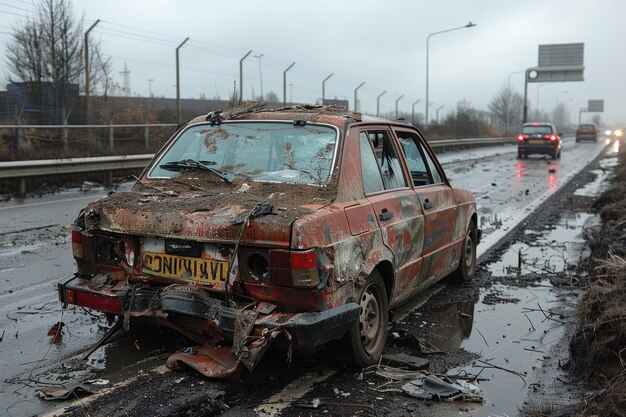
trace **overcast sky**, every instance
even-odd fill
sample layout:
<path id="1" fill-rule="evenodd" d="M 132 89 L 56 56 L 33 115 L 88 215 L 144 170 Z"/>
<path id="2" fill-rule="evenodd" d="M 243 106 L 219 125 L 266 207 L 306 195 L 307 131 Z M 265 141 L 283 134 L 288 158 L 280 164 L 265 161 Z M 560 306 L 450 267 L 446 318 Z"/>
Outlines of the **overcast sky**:
<path id="1" fill-rule="evenodd" d="M 187 37 L 191 39 L 181 50 L 181 97 L 191 98 L 219 96 L 226 99 L 239 77 L 239 60 L 249 49 L 254 51 L 244 62 L 244 100 L 261 93 L 258 55 L 262 54 L 261 63 L 263 94 L 272 91 L 283 99 L 283 71 L 293 62 L 297 62 L 287 75 L 287 101 L 312 102 L 321 97 L 321 81 L 331 73 L 335 73 L 326 84 L 326 97 L 353 100 L 355 87 L 365 81 L 359 93 L 360 112 L 376 113 L 376 97 L 384 90 L 388 91 L 381 99 L 381 112 L 393 112 L 397 97 L 404 96 L 398 103 L 401 111 L 410 112 L 412 104 L 419 99 L 415 112 L 424 112 L 426 53 L 426 38 L 430 33 L 475 22 L 478 26 L 433 36 L 430 42 L 430 90 L 431 112 L 443 105 L 442 114 L 455 108 L 460 99 L 483 110 L 509 78 L 514 88 L 523 94 L 523 74 L 515 72 L 537 65 L 538 44 L 585 42 L 585 82 L 529 84 L 529 107 L 551 111 L 558 100 L 563 101 L 577 118 L 579 107 L 585 107 L 588 99 L 605 99 L 603 119 L 610 123 L 626 123 L 626 0 L 451 0 L 425 1 L 323 0 L 313 1 L 279 0 L 249 1 L 179 0 L 73 0 L 75 15 L 84 17 L 86 27 L 101 18 L 91 37 L 101 40 L 103 52 L 112 57 L 115 80 L 123 83 L 122 71 L 126 62 L 132 94 L 148 95 L 149 85 L 156 96 L 175 97 L 175 47 Z M 30 0 L 0 0 L 0 50 L 4 51 L 12 26 L 35 7 Z M 6 79 L 6 62 L 0 62 L 0 76 Z"/>

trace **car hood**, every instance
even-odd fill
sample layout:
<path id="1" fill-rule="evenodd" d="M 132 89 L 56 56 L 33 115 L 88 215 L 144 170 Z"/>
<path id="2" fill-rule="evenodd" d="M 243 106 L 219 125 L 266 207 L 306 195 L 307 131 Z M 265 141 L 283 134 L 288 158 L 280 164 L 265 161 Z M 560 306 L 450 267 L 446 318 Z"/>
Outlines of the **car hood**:
<path id="1" fill-rule="evenodd" d="M 198 185 L 197 178 L 178 179 L 143 181 L 134 185 L 129 192 L 114 193 L 87 206 L 85 210 L 85 227 L 90 232 L 99 231 L 140 236 L 150 236 L 211 242 L 234 243 L 241 236 L 241 244 L 261 244 L 287 248 L 290 244 L 291 225 L 296 218 L 301 218 L 327 204 L 332 200 L 332 195 L 325 188 L 305 185 L 249 182 L 238 181 L 229 184 L 224 182 Z"/>

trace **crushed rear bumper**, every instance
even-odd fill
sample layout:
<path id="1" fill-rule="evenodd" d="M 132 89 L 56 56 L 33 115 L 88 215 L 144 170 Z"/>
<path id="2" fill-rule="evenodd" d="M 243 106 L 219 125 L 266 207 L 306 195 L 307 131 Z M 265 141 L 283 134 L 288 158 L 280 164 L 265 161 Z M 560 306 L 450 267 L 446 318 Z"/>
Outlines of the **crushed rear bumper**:
<path id="1" fill-rule="evenodd" d="M 226 305 L 212 294 L 199 288 L 182 286 L 178 289 L 159 288 L 148 286 L 129 286 L 126 282 L 113 285 L 105 285 L 97 276 L 90 280 L 75 276 L 58 283 L 59 300 L 65 305 L 72 304 L 119 316 L 126 314 L 131 318 L 156 319 L 160 325 L 165 325 L 181 332 L 192 339 L 198 341 L 230 339 L 235 331 L 238 317 L 243 311 L 250 310 Z M 281 312 L 275 305 L 260 301 L 252 309 L 257 313 L 253 328 L 260 332 L 277 328 L 285 329 L 291 336 L 291 342 L 294 347 L 314 347 L 339 338 L 353 327 L 359 321 L 359 306 L 355 303 L 349 303 L 320 312 Z M 197 334 L 203 334 L 208 337 L 199 338 Z M 184 320 L 184 326 L 180 324 L 182 316 Z"/>

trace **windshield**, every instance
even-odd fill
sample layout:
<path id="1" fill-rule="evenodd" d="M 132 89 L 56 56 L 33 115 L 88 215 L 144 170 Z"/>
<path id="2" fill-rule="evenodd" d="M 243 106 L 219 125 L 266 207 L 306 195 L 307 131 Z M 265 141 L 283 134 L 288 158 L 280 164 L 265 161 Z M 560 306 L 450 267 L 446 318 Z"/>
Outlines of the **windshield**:
<path id="1" fill-rule="evenodd" d="M 540 125 L 536 126 L 524 126 L 522 130 L 523 135 L 524 134 L 549 134 L 553 133 L 552 128 L 548 125 Z"/>
<path id="2" fill-rule="evenodd" d="M 224 122 L 220 126 L 196 125 L 183 132 L 167 150 L 149 174 L 149 178 L 173 178 L 179 176 L 183 170 L 207 170 L 201 168 L 208 167 L 213 171 L 230 178 L 241 175 L 254 180 L 277 182 L 291 182 L 307 184 L 322 184 L 327 182 L 332 168 L 337 139 L 337 131 L 333 127 L 308 123 L 303 126 L 294 126 L 292 122 Z M 195 160 L 200 163 L 194 165 Z"/>

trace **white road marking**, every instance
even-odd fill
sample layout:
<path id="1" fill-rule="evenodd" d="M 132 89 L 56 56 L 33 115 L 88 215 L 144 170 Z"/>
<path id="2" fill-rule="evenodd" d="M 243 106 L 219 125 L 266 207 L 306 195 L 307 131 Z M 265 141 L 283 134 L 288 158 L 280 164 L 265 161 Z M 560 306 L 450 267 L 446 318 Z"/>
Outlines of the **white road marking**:
<path id="1" fill-rule="evenodd" d="M 280 415 L 281 411 L 287 408 L 308 392 L 316 385 L 325 380 L 336 373 L 336 370 L 327 369 L 320 372 L 306 374 L 293 381 L 278 392 L 266 400 L 264 404 L 258 406 L 253 410 L 261 417 L 274 417 Z"/>

